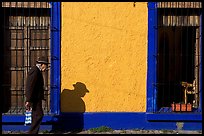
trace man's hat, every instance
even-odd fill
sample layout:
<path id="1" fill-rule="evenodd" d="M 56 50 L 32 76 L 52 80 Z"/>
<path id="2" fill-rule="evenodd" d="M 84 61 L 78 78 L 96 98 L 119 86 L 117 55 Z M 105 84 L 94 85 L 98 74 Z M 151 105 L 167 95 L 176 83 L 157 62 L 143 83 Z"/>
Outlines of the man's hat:
<path id="1" fill-rule="evenodd" d="M 39 56 L 36 62 L 42 64 L 51 64 L 48 62 L 48 58 L 44 56 L 40 57 Z"/>

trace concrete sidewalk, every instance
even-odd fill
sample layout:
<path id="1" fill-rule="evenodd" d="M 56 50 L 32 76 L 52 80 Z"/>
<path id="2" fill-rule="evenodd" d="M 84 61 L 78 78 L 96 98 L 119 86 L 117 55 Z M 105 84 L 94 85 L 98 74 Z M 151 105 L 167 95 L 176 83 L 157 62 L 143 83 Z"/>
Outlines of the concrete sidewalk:
<path id="1" fill-rule="evenodd" d="M 44 131 L 40 131 L 39 134 L 202 134 L 202 130 L 195 131 L 183 130 L 116 130 L 105 132 L 93 132 L 89 130 L 85 130 L 87 131 L 73 132 L 52 132 Z M 25 134 L 25 132 L 13 131 L 3 131 L 2 134 Z"/>

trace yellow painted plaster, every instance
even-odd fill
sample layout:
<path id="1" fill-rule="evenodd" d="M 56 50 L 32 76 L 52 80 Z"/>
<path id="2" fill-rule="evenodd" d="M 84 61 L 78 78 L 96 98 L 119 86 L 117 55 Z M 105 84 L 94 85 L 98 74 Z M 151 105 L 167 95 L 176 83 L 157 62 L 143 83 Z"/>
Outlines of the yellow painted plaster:
<path id="1" fill-rule="evenodd" d="M 61 111 L 64 112 L 145 112 L 146 108 L 146 86 L 147 64 L 147 2 L 136 2 L 134 7 L 134 2 L 62 2 L 62 13 L 61 20 L 62 24 L 61 41 Z M 72 85 L 78 82 L 82 85 L 77 88 Z M 84 89 L 90 91 L 87 93 L 82 93 Z"/>

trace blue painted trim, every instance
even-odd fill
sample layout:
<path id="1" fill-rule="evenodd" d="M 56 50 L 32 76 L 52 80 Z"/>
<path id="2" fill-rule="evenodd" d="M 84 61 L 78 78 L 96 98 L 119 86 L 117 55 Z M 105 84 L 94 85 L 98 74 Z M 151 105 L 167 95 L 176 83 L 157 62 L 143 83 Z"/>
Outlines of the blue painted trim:
<path id="1" fill-rule="evenodd" d="M 53 128 L 56 129 L 68 130 L 81 129 L 85 129 L 85 130 L 102 126 L 107 126 L 113 129 L 147 129 L 145 130 L 152 129 L 159 130 L 163 129 L 176 130 L 177 128 L 176 124 L 177 122 L 176 120 L 166 121 L 147 121 L 147 114 L 144 112 L 86 112 L 84 113 L 61 113 L 58 124 L 54 125 Z M 201 116 L 201 113 L 198 118 L 196 115 L 197 119 L 191 121 L 190 123 L 188 120 L 184 120 L 184 117 L 185 117 L 191 118 L 188 115 L 182 116 L 184 125 L 183 130 L 201 130 L 202 128 L 202 120 L 200 120 Z M 194 126 L 189 126 L 192 125 Z"/>
<path id="2" fill-rule="evenodd" d="M 2 117 L 2 121 L 3 125 L 5 123 L 24 123 L 25 121 L 25 115 L 3 115 Z M 45 115 L 43 118 L 42 123 L 50 123 L 48 122 L 52 123 L 57 121 L 58 120 L 56 116 L 52 115 Z"/>
<path id="3" fill-rule="evenodd" d="M 152 129 L 158 130 L 163 129 L 176 130 L 177 126 L 176 125 L 177 121 L 155 121 L 153 122 L 147 121 L 147 116 L 145 112 L 87 112 L 83 113 L 61 113 L 58 124 L 54 125 L 52 129 L 72 130 L 79 129 L 86 129 L 94 128 L 102 126 L 107 126 L 113 129 L 147 129 L 145 130 Z M 183 121 L 184 125 L 183 130 L 201 130 L 202 128 L 202 121 Z"/>
<path id="4" fill-rule="evenodd" d="M 148 64 L 147 71 L 147 108 L 147 112 L 153 112 L 157 110 L 156 105 L 156 88 L 155 88 L 153 83 L 156 83 L 156 59 L 155 54 L 156 56 L 157 42 L 157 31 L 155 28 L 156 25 L 157 27 L 157 13 L 156 2 L 149 2 L 148 5 L 148 51 L 147 66 Z"/>
<path id="5" fill-rule="evenodd" d="M 152 121 L 147 121 L 147 118 L 151 119 L 151 115 L 147 117 L 147 114 L 144 112 L 86 112 L 84 113 L 62 113 L 58 116 L 55 117 L 56 121 L 50 126 L 52 130 L 62 130 L 66 131 L 79 130 L 87 130 L 91 128 L 101 127 L 102 126 L 106 126 L 116 130 L 121 129 L 129 129 L 158 130 L 177 130 L 177 122 L 182 122 L 183 124 L 182 130 L 202 130 L 202 123 L 201 114 L 195 117 L 198 119 L 190 120 L 185 120 L 182 114 L 180 117 L 184 119 L 182 120 L 177 120 L 175 115 L 175 120 L 166 121 L 162 120 Z M 3 123 L 2 125 L 2 129 L 5 130 L 9 130 L 9 126 L 11 130 L 24 130 L 28 128 L 22 124 L 15 124 Z M 42 130 L 47 124 L 46 125 L 45 123 L 41 125 L 40 130 Z M 186 114 L 185 117 L 191 118 L 191 115 Z M 156 116 L 152 116 L 153 119 Z M 49 118 L 48 120 L 49 122 L 51 118 Z M 168 116 L 172 116 L 174 115 L 170 115 Z M 9 119 L 3 118 L 7 120 Z M 164 118 L 167 118 L 167 114 L 166 117 Z"/>
<path id="6" fill-rule="evenodd" d="M 159 114 L 147 113 L 147 120 L 149 121 L 153 120 L 156 121 L 154 120 L 161 121 L 192 121 L 190 122 L 194 121 L 197 121 L 202 122 L 202 115 L 201 113 L 197 114 L 182 113 L 172 114 L 174 113 Z"/>
<path id="7" fill-rule="evenodd" d="M 30 125 L 25 126 L 23 125 L 2 125 L 2 130 L 5 131 L 18 131 L 22 132 L 23 131 L 28 131 L 30 127 Z M 51 131 L 52 129 L 52 125 L 41 125 L 40 127 L 40 131 Z"/>
<path id="8" fill-rule="evenodd" d="M 51 99 L 51 113 L 60 115 L 60 99 L 61 81 L 61 68 L 60 70 L 61 62 L 60 50 L 61 48 L 61 37 L 60 39 L 61 31 L 61 3 L 59 2 L 51 2 L 52 7 L 51 10 L 51 91 L 50 95 Z"/>

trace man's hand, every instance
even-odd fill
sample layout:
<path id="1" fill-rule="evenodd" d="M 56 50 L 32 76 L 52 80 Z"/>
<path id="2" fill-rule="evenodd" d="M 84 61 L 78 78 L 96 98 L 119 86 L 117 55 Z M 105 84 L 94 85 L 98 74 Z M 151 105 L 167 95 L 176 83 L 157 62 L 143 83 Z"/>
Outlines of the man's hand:
<path id="1" fill-rule="evenodd" d="M 29 110 L 30 112 L 31 108 L 31 102 L 26 102 L 25 105 L 26 110 Z"/>

